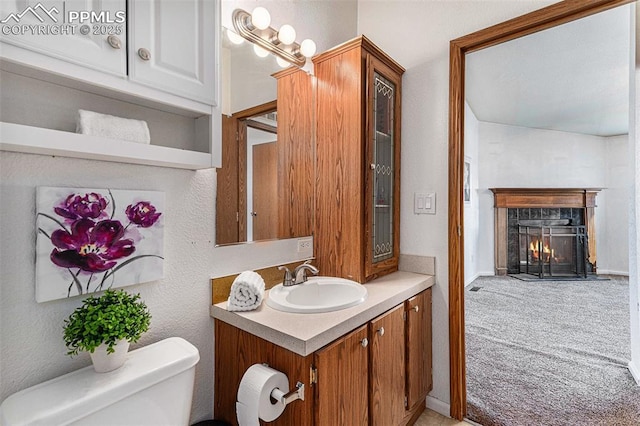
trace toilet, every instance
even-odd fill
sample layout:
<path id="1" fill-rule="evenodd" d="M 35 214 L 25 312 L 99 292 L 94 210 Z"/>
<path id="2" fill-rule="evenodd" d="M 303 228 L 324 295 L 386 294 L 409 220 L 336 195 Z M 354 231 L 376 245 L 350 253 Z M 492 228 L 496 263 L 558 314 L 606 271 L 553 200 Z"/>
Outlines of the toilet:
<path id="1" fill-rule="evenodd" d="M 172 337 L 130 352 L 124 365 L 118 369 L 107 373 L 96 373 L 92 366 L 87 367 L 20 391 L 7 398 L 0 406 L 0 426 L 38 425 L 49 426 L 60 425 L 131 426 L 188 425 L 190 415 L 196 365 L 199 360 L 198 349 L 182 338 Z"/>

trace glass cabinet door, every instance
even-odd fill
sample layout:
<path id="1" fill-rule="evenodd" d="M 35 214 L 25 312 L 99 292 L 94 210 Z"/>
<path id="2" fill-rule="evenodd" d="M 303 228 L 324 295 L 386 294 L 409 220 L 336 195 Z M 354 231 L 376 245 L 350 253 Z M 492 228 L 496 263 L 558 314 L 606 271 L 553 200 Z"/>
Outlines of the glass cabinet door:
<path id="1" fill-rule="evenodd" d="M 395 84 L 381 75 L 374 71 L 373 106 L 373 162 L 370 166 L 373 170 L 372 231 L 372 263 L 378 263 L 394 256 L 394 237 L 393 233 L 394 225 L 394 177 L 395 171 L 394 156 L 395 152 L 394 141 L 395 137 L 394 132 L 394 110 L 396 91 Z"/>

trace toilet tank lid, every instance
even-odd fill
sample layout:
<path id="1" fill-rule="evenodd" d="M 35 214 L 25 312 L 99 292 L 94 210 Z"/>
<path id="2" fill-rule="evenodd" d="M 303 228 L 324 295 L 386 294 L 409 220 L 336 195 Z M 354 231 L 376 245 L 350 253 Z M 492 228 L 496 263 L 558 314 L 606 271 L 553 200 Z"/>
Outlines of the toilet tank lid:
<path id="1" fill-rule="evenodd" d="M 118 369 L 107 373 L 96 373 L 92 366 L 87 367 L 20 391 L 7 398 L 0 406 L 0 426 L 67 424 L 101 409 L 129 396 L 194 367 L 199 360 L 199 353 L 196 347 L 180 337 L 172 337 L 130 352 L 124 365 Z"/>

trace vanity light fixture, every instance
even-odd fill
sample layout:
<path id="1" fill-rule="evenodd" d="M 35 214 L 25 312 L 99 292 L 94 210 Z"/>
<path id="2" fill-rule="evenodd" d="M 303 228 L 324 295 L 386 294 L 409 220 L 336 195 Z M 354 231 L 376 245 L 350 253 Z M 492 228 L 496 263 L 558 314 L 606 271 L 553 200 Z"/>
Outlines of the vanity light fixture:
<path id="1" fill-rule="evenodd" d="M 227 37 L 230 42 L 236 45 L 238 45 L 242 44 L 245 40 L 245 39 L 237 34 L 233 31 L 227 28 L 226 33 Z"/>
<path id="2" fill-rule="evenodd" d="M 263 58 L 267 57 L 269 55 L 269 51 L 268 51 L 265 49 L 256 44 L 254 44 L 253 47 L 254 52 L 258 57 Z"/>
<path id="3" fill-rule="evenodd" d="M 291 64 L 291 63 L 279 57 L 276 57 L 276 61 L 278 65 L 282 68 L 286 68 L 292 65 Z"/>
<path id="4" fill-rule="evenodd" d="M 265 50 L 290 63 L 299 66 L 303 66 L 306 62 L 306 58 L 309 58 L 315 54 L 316 46 L 312 40 L 306 38 L 300 45 L 295 41 L 296 33 L 294 28 L 290 25 L 286 24 L 281 26 L 279 31 L 269 26 L 271 19 L 267 10 L 262 7 L 256 7 L 251 14 L 241 9 L 237 9 L 233 12 L 232 20 L 235 31 L 239 35 Z"/>

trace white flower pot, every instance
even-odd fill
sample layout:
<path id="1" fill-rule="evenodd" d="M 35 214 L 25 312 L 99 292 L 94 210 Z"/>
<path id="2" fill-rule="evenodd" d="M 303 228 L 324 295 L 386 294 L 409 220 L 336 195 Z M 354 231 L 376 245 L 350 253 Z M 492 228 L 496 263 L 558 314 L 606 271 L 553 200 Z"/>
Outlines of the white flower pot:
<path id="1" fill-rule="evenodd" d="M 115 352 L 110 354 L 107 353 L 107 345 L 103 343 L 95 349 L 93 353 L 90 354 L 95 371 L 99 373 L 105 373 L 116 369 L 122 366 L 126 360 L 130 342 L 124 339 L 118 341 L 114 347 Z"/>

